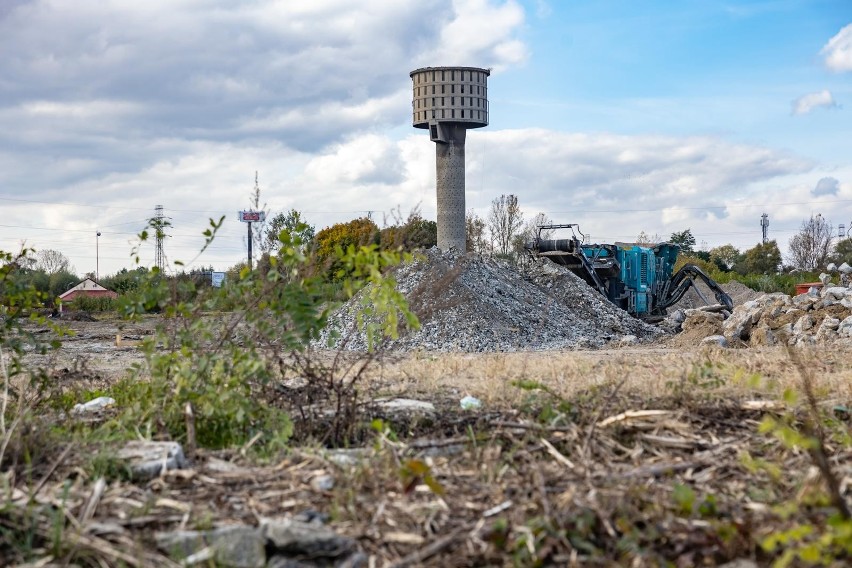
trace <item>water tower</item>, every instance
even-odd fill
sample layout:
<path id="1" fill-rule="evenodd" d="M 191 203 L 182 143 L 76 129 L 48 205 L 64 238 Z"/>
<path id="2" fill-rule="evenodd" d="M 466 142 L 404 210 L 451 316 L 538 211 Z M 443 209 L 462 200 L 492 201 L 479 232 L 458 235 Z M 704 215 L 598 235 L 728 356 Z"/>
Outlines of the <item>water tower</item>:
<path id="1" fill-rule="evenodd" d="M 466 129 L 488 126 L 487 80 L 490 70 L 473 67 L 426 67 L 414 70 L 410 74 L 413 84 L 412 123 L 415 128 L 428 129 L 432 141 L 436 143 L 436 176 L 438 247 L 445 251 L 452 248 L 464 253 L 466 245 L 465 208 L 465 145 Z"/>

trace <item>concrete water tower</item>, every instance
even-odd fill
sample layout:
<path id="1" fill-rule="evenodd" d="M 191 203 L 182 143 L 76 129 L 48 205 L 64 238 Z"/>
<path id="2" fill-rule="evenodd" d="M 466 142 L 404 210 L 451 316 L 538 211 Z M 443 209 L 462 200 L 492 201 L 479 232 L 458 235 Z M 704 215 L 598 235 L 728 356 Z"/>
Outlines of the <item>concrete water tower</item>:
<path id="1" fill-rule="evenodd" d="M 427 67 L 414 70 L 410 74 L 413 84 L 412 123 L 415 128 L 428 129 L 432 141 L 436 143 L 436 176 L 438 247 L 446 252 L 450 247 L 464 253 L 466 244 L 465 209 L 465 145 L 466 129 L 488 126 L 487 78 L 491 74 L 488 69 L 472 67 Z"/>

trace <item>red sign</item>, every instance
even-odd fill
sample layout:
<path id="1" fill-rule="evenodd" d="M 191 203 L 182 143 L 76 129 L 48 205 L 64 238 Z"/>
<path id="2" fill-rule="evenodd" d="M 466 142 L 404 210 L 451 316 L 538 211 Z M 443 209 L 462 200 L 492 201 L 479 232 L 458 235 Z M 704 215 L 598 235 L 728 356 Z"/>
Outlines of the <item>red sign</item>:
<path id="1" fill-rule="evenodd" d="M 263 222 L 265 219 L 265 212 L 261 211 L 242 211 L 238 212 L 240 222 Z"/>

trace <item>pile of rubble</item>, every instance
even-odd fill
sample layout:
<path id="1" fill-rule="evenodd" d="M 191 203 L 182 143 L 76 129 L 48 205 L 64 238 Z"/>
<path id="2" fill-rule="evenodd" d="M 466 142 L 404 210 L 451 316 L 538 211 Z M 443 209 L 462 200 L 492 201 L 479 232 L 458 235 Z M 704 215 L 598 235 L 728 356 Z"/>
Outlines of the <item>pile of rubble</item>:
<path id="1" fill-rule="evenodd" d="M 684 333 L 675 340 L 681 344 L 700 342 L 714 342 L 724 346 L 758 346 L 784 344 L 794 345 L 842 342 L 852 344 L 852 289 L 841 286 L 827 286 L 819 290 L 813 287 L 806 293 L 791 297 L 781 293 L 765 294 L 737 306 L 729 318 L 723 321 L 721 314 L 711 313 L 700 310 L 687 310 L 674 313 L 670 318 L 680 325 Z"/>
<path id="2" fill-rule="evenodd" d="M 420 330 L 407 330 L 387 347 L 393 350 L 405 351 L 416 350 L 477 352 L 598 348 L 610 343 L 622 345 L 658 337 L 664 333 L 658 328 L 641 322 L 615 306 L 571 272 L 550 262 L 538 262 L 521 272 L 504 261 L 480 256 L 444 253 L 433 247 L 415 262 L 401 267 L 395 275 L 398 285 L 421 324 Z M 334 314 L 327 329 L 317 345 L 327 345 L 330 330 L 336 330 L 342 337 L 330 347 L 357 350 L 366 350 L 366 337 L 361 333 L 351 333 L 359 303 L 357 296 Z"/>

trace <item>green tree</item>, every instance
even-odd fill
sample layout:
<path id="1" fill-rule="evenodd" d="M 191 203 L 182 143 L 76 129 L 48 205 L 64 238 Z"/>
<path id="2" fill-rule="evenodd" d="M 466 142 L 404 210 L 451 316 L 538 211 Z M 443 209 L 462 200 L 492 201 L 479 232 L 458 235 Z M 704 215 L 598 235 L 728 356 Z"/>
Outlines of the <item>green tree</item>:
<path id="1" fill-rule="evenodd" d="M 409 215 L 408 219 L 403 223 L 393 225 L 383 228 L 380 232 L 380 243 L 382 249 L 388 250 L 400 248 L 405 251 L 411 251 L 431 248 L 437 244 L 437 222 L 423 219 L 418 211 L 414 210 Z"/>
<path id="2" fill-rule="evenodd" d="M 280 249 L 281 243 L 279 236 L 282 231 L 286 231 L 294 236 L 298 236 L 301 242 L 301 246 L 305 249 L 309 248 L 313 243 L 316 233 L 314 226 L 306 223 L 302 217 L 300 212 L 294 209 L 290 209 L 287 213 L 279 213 L 267 222 L 267 226 L 264 232 L 260 243 L 260 247 L 263 252 L 276 252 Z"/>
<path id="3" fill-rule="evenodd" d="M 735 266 L 735 271 L 740 274 L 777 274 L 782 259 L 780 251 L 775 240 L 771 240 L 764 244 L 762 243 L 744 252 L 740 261 Z"/>
<path id="4" fill-rule="evenodd" d="M 732 270 L 740 258 L 741 254 L 737 248 L 730 244 L 726 244 L 709 250 L 710 260 L 722 270 L 727 271 Z"/>
<path id="5" fill-rule="evenodd" d="M 696 244 L 696 240 L 692 233 L 690 228 L 688 228 L 679 232 L 674 232 L 670 237 L 668 242 L 679 245 L 682 253 L 692 253 Z"/>
<path id="6" fill-rule="evenodd" d="M 325 267 L 332 280 L 342 278 L 345 274 L 337 274 L 343 267 L 339 260 L 339 251 L 346 251 L 351 247 L 355 248 L 372 244 L 378 244 L 380 237 L 380 233 L 376 224 L 369 218 L 363 217 L 344 223 L 339 223 L 321 230 L 316 234 L 314 251 L 318 262 Z"/>

